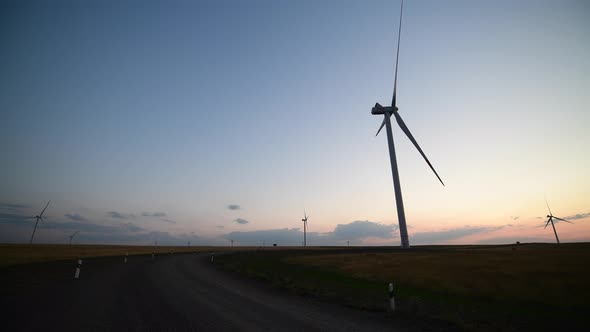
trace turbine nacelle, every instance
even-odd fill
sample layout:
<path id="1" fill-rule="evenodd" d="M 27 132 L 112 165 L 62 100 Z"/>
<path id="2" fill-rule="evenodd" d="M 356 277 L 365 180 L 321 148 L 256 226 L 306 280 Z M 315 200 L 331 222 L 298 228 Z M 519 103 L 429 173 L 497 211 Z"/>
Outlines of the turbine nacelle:
<path id="1" fill-rule="evenodd" d="M 373 108 L 372 107 L 371 114 L 376 115 L 381 115 L 386 113 L 393 114 L 393 112 L 397 112 L 398 110 L 399 109 L 395 106 L 391 106 L 385 107 L 381 105 L 378 103 L 377 102 Z"/>

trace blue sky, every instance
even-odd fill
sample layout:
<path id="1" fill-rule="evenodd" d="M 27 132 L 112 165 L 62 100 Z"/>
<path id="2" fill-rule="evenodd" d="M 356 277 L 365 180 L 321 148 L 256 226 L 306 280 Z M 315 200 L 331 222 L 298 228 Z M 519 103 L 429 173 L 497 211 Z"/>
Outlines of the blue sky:
<path id="1" fill-rule="evenodd" d="M 339 225 L 367 225 L 353 221 L 368 221 L 388 228 L 397 223 L 385 136 L 373 137 L 381 119 L 369 113 L 374 102 L 388 104 L 391 100 L 399 1 L 144 1 L 58 2 L 4 1 L 0 13 L 0 64 L 0 108 L 3 112 L 0 135 L 0 203 L 24 205 L 4 213 L 13 217 L 33 213 L 51 199 L 46 232 L 38 232 L 39 241 L 59 242 L 70 229 L 97 225 L 130 229 L 129 224 L 141 228 L 139 240 L 81 232 L 79 241 L 144 241 L 166 232 L 171 240 L 195 235 L 215 242 L 232 234 L 297 228 L 304 207 L 311 213 L 310 229 L 321 234 L 334 234 Z M 589 112 L 590 64 L 590 5 L 585 1 L 405 1 L 397 95 L 400 113 L 448 187 L 443 188 L 397 126 L 394 133 L 410 233 L 441 233 L 445 241 L 475 243 L 493 238 L 527 237 L 550 241 L 552 234 L 536 228 L 545 212 L 544 197 L 548 197 L 556 215 L 571 216 L 590 212 Z M 26 241 L 31 228 L 7 217 L 1 223 L 4 235 L 0 241 Z M 589 241 L 588 217 L 572 225 L 562 225 L 565 241 Z M 358 236 L 361 243 L 399 243 L 395 230 L 390 237 Z M 69 216 L 81 216 L 83 225 L 68 225 Z M 162 212 L 164 217 L 143 216 L 144 212 Z M 111 212 L 119 213 L 128 219 L 113 218 Z"/>

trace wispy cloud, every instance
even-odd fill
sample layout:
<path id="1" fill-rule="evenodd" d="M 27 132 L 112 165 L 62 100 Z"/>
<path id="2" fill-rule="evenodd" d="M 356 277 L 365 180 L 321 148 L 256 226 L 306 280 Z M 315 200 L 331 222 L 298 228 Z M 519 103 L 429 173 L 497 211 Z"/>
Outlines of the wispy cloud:
<path id="1" fill-rule="evenodd" d="M 32 216 L 23 215 L 25 214 L 15 213 L 4 213 L 0 212 L 0 219 L 13 220 L 25 219 L 25 218 L 30 217 Z"/>
<path id="2" fill-rule="evenodd" d="M 167 216 L 165 212 L 143 212 L 142 211 L 141 216 L 148 217 L 159 217 L 159 218 Z"/>
<path id="3" fill-rule="evenodd" d="M 465 227 L 455 228 L 451 229 L 438 231 L 420 232 L 414 233 L 411 237 L 413 242 L 417 244 L 442 244 L 448 241 L 453 240 L 459 239 L 463 237 L 475 234 L 490 232 L 498 230 L 505 226 L 485 227 L 471 227 L 467 226 Z"/>
<path id="4" fill-rule="evenodd" d="M 239 224 L 247 224 L 250 222 L 247 220 L 242 218 L 238 218 L 233 221 Z"/>
<path id="5" fill-rule="evenodd" d="M 29 206 L 28 205 L 20 204 L 8 203 L 4 202 L 0 202 L 0 209 L 8 209 L 12 210 L 23 209 L 29 208 Z"/>
<path id="6" fill-rule="evenodd" d="M 77 214 L 66 214 L 63 216 L 71 220 L 76 221 L 87 221 L 87 219 L 82 216 L 81 215 L 76 213 Z"/>
<path id="7" fill-rule="evenodd" d="M 161 220 L 168 223 L 172 224 L 176 224 L 176 221 L 170 219 L 164 218 L 161 219 Z"/>
<path id="8" fill-rule="evenodd" d="M 582 219 L 590 217 L 590 212 L 586 213 L 576 214 L 574 215 L 568 216 L 562 219 L 570 220 L 573 220 Z"/>
<path id="9" fill-rule="evenodd" d="M 220 229 L 224 229 L 225 226 L 223 225 L 217 225 L 216 228 Z"/>
<path id="10" fill-rule="evenodd" d="M 517 220 L 521 217 L 517 216 L 510 216 L 510 219 L 513 220 Z"/>
<path id="11" fill-rule="evenodd" d="M 132 214 L 126 214 L 114 211 L 109 211 L 108 213 L 107 211 L 107 216 L 113 219 L 120 219 L 124 220 L 129 219 L 133 219 L 135 216 Z"/>
<path id="12" fill-rule="evenodd" d="M 234 204 L 229 204 L 231 205 L 227 205 L 227 209 L 232 210 L 239 210 L 241 209 L 240 205 Z"/>

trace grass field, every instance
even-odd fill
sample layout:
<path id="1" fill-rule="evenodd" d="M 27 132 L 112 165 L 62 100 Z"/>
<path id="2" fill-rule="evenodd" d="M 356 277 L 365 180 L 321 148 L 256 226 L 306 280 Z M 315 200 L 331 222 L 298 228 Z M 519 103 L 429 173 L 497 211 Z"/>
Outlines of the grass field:
<path id="1" fill-rule="evenodd" d="M 104 245 L 74 245 L 36 244 L 32 245 L 18 244 L 0 244 L 0 267 L 32 263 L 63 260 L 74 260 L 79 258 L 123 256 L 127 253 L 131 256 L 134 255 L 145 255 L 153 253 L 160 254 L 188 252 L 232 251 L 253 249 L 254 248 L 242 247 L 229 248 L 225 247 L 169 246 L 126 246 Z"/>
<path id="2" fill-rule="evenodd" d="M 387 248 L 347 250 L 331 253 L 320 250 L 242 253 L 222 256 L 216 261 L 225 268 L 258 278 L 294 292 L 369 310 L 387 310 L 387 284 L 392 281 L 396 287 L 397 317 L 402 320 L 415 321 L 429 320 L 448 323 L 457 328 L 481 331 L 499 331 L 587 330 L 586 302 L 590 299 L 590 285 L 587 280 L 590 273 L 590 243 L 567 244 L 521 244 L 513 250 L 513 246 L 439 246 L 417 247 L 407 251 Z"/>

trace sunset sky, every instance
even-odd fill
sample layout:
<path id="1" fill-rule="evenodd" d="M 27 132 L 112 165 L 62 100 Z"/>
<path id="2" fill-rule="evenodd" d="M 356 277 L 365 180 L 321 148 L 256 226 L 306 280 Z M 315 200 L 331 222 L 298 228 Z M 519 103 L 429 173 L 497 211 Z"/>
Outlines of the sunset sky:
<path id="1" fill-rule="evenodd" d="M 227 244 L 230 238 L 244 245 L 259 245 L 263 242 L 299 246 L 304 207 L 309 214 L 310 245 L 400 245 L 386 135 L 374 136 L 383 118 L 369 114 L 375 101 L 388 106 L 391 101 L 400 1 L 43 1 L 2 1 L 0 5 L 0 110 L 0 242 L 27 242 L 34 223 L 23 218 L 40 212 L 48 200 L 52 201 L 34 239 L 38 243 L 65 243 L 68 235 L 80 229 L 77 243 L 182 244 Z M 393 129 L 411 244 L 555 242 L 552 230 L 544 228 L 547 198 L 554 214 L 575 224 L 556 223 L 561 241 L 590 241 L 590 1 L 405 1 L 398 75 L 398 105 L 403 119 L 447 186 L 443 187 L 396 124 Z"/>

